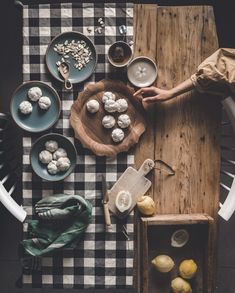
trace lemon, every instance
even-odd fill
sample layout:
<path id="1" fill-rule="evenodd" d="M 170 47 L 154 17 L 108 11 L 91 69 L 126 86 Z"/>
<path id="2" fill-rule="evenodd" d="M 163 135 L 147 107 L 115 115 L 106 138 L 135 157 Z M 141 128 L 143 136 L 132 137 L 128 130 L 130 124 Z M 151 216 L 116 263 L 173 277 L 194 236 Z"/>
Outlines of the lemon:
<path id="1" fill-rule="evenodd" d="M 189 283 L 181 278 L 180 277 L 176 277 L 178 278 L 173 279 L 171 283 L 171 287 L 174 293 L 192 293 L 192 289 Z"/>
<path id="2" fill-rule="evenodd" d="M 143 214 L 145 216 L 152 216 L 155 212 L 155 203 L 151 197 L 146 195 L 147 196 L 142 196 L 138 199 L 137 204 L 137 206 L 141 214 Z"/>
<path id="3" fill-rule="evenodd" d="M 168 273 L 169 272 L 173 269 L 174 265 L 175 265 L 173 260 L 172 259 L 172 258 L 167 255 L 160 255 L 156 257 L 151 261 L 151 262 L 155 268 L 156 269 L 160 272 L 164 273 Z"/>
<path id="4" fill-rule="evenodd" d="M 185 279 L 190 279 L 194 277 L 197 271 L 197 264 L 193 261 L 195 260 L 190 259 L 188 260 L 186 260 L 182 261 L 179 267 L 179 272 L 181 277 Z"/>

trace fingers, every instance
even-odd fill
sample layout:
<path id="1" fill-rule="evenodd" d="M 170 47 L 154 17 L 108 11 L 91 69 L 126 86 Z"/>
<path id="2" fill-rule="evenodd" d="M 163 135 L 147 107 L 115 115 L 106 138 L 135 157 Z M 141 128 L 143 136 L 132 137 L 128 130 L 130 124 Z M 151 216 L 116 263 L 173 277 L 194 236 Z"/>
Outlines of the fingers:
<path id="1" fill-rule="evenodd" d="M 157 97 L 159 96 L 151 96 L 153 97 L 148 97 L 143 99 L 143 102 L 150 103 L 158 102 L 162 100 Z"/>
<path id="2" fill-rule="evenodd" d="M 156 92 L 157 88 L 153 87 L 148 87 L 146 88 L 142 88 L 138 90 L 134 93 L 134 97 L 135 96 L 146 94 L 151 94 L 155 93 L 156 95 Z"/>

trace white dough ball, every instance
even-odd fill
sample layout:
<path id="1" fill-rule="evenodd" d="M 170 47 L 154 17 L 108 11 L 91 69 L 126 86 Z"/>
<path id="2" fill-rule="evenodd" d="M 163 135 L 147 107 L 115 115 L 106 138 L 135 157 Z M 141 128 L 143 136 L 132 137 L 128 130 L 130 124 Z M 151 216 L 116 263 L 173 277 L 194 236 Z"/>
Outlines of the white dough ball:
<path id="1" fill-rule="evenodd" d="M 56 160 L 57 160 L 62 157 L 67 157 L 67 153 L 65 149 L 61 148 L 58 148 L 53 154 L 53 159 Z"/>
<path id="2" fill-rule="evenodd" d="M 31 113 L 33 109 L 32 104 L 28 101 L 24 101 L 20 103 L 19 108 L 19 109 L 21 113 L 27 115 L 25 114 L 29 114 Z"/>
<path id="3" fill-rule="evenodd" d="M 47 169 L 49 173 L 53 175 L 57 174 L 59 170 L 58 169 L 57 165 L 57 161 L 53 160 L 47 165 Z"/>
<path id="4" fill-rule="evenodd" d="M 50 98 L 46 96 L 43 96 L 39 99 L 38 103 L 39 107 L 44 110 L 46 110 L 51 106 L 51 102 Z"/>
<path id="5" fill-rule="evenodd" d="M 118 106 L 116 102 L 113 100 L 107 100 L 104 105 L 105 110 L 110 113 L 113 113 L 117 111 L 117 106 Z"/>
<path id="6" fill-rule="evenodd" d="M 104 92 L 102 99 L 102 102 L 105 103 L 109 100 L 114 100 L 114 102 L 116 98 L 115 94 L 114 94 L 111 92 Z"/>
<path id="7" fill-rule="evenodd" d="M 131 122 L 129 115 L 125 114 L 123 114 L 118 117 L 118 122 L 117 122 L 119 127 L 121 128 L 125 128 L 130 127 L 128 126 L 132 123 Z"/>
<path id="8" fill-rule="evenodd" d="M 114 142 L 121 142 L 124 138 L 124 133 L 122 129 L 118 128 L 117 128 L 113 130 L 111 135 Z"/>
<path id="9" fill-rule="evenodd" d="M 117 105 L 117 111 L 120 113 L 125 112 L 128 108 L 128 104 L 126 100 L 122 98 L 123 99 L 119 99 L 116 101 Z"/>
<path id="10" fill-rule="evenodd" d="M 52 160 L 52 155 L 49 151 L 45 150 L 44 150 L 40 152 L 39 155 L 39 159 L 41 163 L 45 164 L 49 164 Z"/>
<path id="11" fill-rule="evenodd" d="M 66 157 L 62 157 L 58 159 L 57 163 L 57 167 L 59 171 L 63 171 L 63 172 L 68 170 L 70 168 L 71 164 L 70 160 L 68 160 L 70 159 Z"/>
<path id="12" fill-rule="evenodd" d="M 42 92 L 40 88 L 38 87 L 33 87 L 31 88 L 30 88 L 28 92 L 28 96 L 30 100 L 35 102 L 39 100 L 42 95 Z"/>
<path id="13" fill-rule="evenodd" d="M 58 149 L 58 144 L 57 142 L 53 140 L 50 140 L 46 142 L 45 145 L 46 150 L 48 150 L 48 151 L 53 153 L 54 152 Z"/>
<path id="14" fill-rule="evenodd" d="M 102 124 L 104 128 L 110 128 L 114 127 L 115 123 L 116 123 L 115 118 L 111 115 L 105 115 L 102 120 Z"/>
<path id="15" fill-rule="evenodd" d="M 95 113 L 98 112 L 99 108 L 99 102 L 97 100 L 91 99 L 93 100 L 89 100 L 86 105 L 87 106 L 87 110 L 91 113 Z"/>

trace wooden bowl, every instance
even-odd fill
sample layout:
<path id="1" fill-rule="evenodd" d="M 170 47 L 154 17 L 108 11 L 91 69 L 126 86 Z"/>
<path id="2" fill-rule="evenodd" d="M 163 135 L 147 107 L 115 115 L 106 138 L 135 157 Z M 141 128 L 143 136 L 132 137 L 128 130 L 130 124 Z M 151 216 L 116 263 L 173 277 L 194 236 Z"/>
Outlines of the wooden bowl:
<path id="1" fill-rule="evenodd" d="M 146 122 L 144 116 L 144 111 L 140 102 L 133 97 L 134 90 L 132 88 L 128 87 L 120 81 L 103 80 L 95 84 L 90 85 L 81 93 L 79 95 L 77 99 L 72 106 L 70 121 L 75 133 L 75 137 L 79 139 L 84 147 L 89 149 L 99 156 L 113 156 L 121 152 L 128 151 L 130 147 L 137 143 L 140 137 L 146 129 Z M 102 118 L 108 114 L 104 109 L 102 98 L 105 91 L 111 91 L 116 95 L 116 99 L 125 98 L 128 102 L 128 109 L 125 113 L 129 115 L 131 120 L 130 128 L 124 129 L 125 136 L 123 141 L 119 143 L 114 143 L 111 137 L 111 133 L 113 129 L 105 129 L 102 125 Z M 100 108 L 98 112 L 94 114 L 89 113 L 86 108 L 86 104 L 89 99 L 94 99 L 98 101 L 100 105 Z M 123 113 L 111 113 L 117 121 L 117 117 Z"/>

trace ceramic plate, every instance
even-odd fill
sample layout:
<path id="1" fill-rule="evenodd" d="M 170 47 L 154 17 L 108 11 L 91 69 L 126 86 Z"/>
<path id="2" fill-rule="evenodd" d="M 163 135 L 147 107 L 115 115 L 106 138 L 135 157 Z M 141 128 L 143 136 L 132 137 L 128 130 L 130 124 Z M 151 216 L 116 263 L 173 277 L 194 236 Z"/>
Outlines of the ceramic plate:
<path id="1" fill-rule="evenodd" d="M 154 61 L 151 59 L 147 57 L 143 56 L 139 56 L 139 57 L 134 58 L 129 64 L 127 68 L 127 75 L 129 80 L 134 86 L 139 87 L 147 87 L 153 84 L 157 77 L 157 67 Z"/>
<path id="2" fill-rule="evenodd" d="M 38 139 L 33 145 L 31 151 L 30 157 L 31 163 L 32 168 L 37 175 L 43 179 L 47 180 L 48 181 L 59 181 L 64 179 L 72 172 L 76 165 L 77 152 L 72 142 L 68 139 L 62 135 L 58 134 L 46 134 Z M 71 165 L 69 169 L 65 172 L 60 172 L 54 175 L 51 175 L 47 170 L 47 165 L 40 162 L 38 157 L 40 152 L 45 149 L 45 143 L 50 140 L 58 141 L 57 142 L 60 148 L 64 148 L 66 151 L 71 162 Z"/>
<path id="3" fill-rule="evenodd" d="M 74 84 L 82 82 L 91 76 L 95 69 L 97 61 L 96 49 L 92 41 L 82 33 L 76 32 L 70 31 L 72 32 L 67 32 L 57 35 L 52 41 L 48 47 L 46 54 L 46 63 L 49 71 L 53 77 L 62 82 L 64 82 L 58 70 L 56 63 L 61 59 L 62 55 L 60 55 L 54 50 L 55 44 L 64 44 L 66 40 L 70 42 L 73 40 L 76 42 L 82 40 L 86 42 L 91 51 L 91 56 L 92 58 L 88 64 L 83 68 L 79 72 L 79 70 L 73 66 L 76 62 L 69 54 L 69 58 L 64 60 L 71 62 L 67 64 L 69 64 L 70 72 L 70 76 L 69 81 Z"/>
<path id="4" fill-rule="evenodd" d="M 14 120 L 19 127 L 30 132 L 41 132 L 46 130 L 53 126 L 58 119 L 61 109 L 61 104 L 60 99 L 57 93 L 53 88 L 46 84 L 42 82 L 38 81 L 31 81 L 22 84 L 17 88 L 12 97 L 10 106 L 11 114 Z M 27 94 L 28 90 L 32 87 L 39 87 L 42 91 L 43 96 L 48 96 L 51 101 L 51 105 L 48 110 L 42 110 L 39 106 L 37 102 L 32 102 L 33 110 L 31 114 L 26 115 L 21 113 L 19 109 L 20 103 L 24 101 L 29 101 Z"/>

